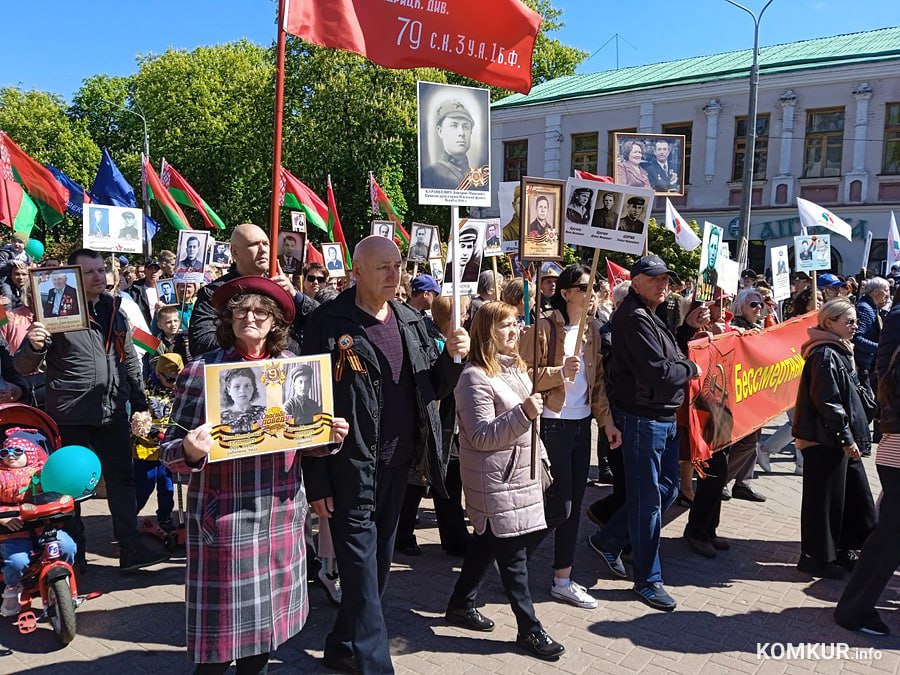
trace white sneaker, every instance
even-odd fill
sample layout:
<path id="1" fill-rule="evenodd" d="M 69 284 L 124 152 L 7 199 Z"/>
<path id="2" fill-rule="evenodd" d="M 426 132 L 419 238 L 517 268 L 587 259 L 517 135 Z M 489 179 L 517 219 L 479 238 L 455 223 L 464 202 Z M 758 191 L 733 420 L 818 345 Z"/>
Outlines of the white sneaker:
<path id="1" fill-rule="evenodd" d="M 557 586 L 554 582 L 551 586 L 550 594 L 554 598 L 575 606 L 587 609 L 593 609 L 598 606 L 598 602 L 595 598 L 588 594 L 585 588 L 571 580 L 567 586 Z"/>
<path id="2" fill-rule="evenodd" d="M 340 605 L 342 598 L 342 592 L 339 575 L 337 573 L 333 574 L 327 574 L 324 569 L 320 569 L 317 575 L 331 601 L 336 605 Z"/>
<path id="3" fill-rule="evenodd" d="M 17 584 L 16 586 L 9 586 L 4 589 L 2 596 L 2 605 L 0 605 L 0 616 L 5 617 L 10 617 L 15 616 L 19 613 L 20 605 L 20 588 Z"/>

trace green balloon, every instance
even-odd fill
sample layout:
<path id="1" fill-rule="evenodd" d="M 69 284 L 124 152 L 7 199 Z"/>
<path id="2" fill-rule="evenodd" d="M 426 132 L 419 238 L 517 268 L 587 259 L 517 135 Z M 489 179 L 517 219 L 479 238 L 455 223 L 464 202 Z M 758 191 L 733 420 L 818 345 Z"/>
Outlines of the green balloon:
<path id="1" fill-rule="evenodd" d="M 83 446 L 70 445 L 61 448 L 51 454 L 40 473 L 40 484 L 43 492 L 56 492 L 76 498 L 89 495 L 93 492 L 101 478 L 101 467 L 100 460 L 94 452 Z"/>
<path id="2" fill-rule="evenodd" d="M 29 240 L 25 247 L 25 251 L 35 260 L 39 260 L 43 257 L 45 250 L 44 244 L 40 241 L 36 239 L 29 239 Z"/>

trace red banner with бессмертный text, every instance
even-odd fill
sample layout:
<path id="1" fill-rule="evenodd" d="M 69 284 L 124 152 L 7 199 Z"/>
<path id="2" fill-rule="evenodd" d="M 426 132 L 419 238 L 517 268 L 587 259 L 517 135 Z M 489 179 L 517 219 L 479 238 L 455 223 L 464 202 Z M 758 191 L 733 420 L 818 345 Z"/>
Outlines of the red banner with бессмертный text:
<path id="1" fill-rule="evenodd" d="M 286 0 L 284 30 L 314 44 L 357 53 L 382 66 L 398 69 L 433 67 L 448 70 L 484 83 L 527 94 L 532 88 L 532 58 L 535 39 L 541 22 L 541 16 L 517 0 L 355 0 Z"/>
<path id="2" fill-rule="evenodd" d="M 742 334 L 730 332 L 713 337 L 694 340 L 689 345 L 689 359 L 700 366 L 703 375 L 688 385 L 688 394 L 678 416 L 679 426 L 687 429 L 692 461 L 699 467 L 716 452 L 757 430 L 771 420 L 794 406 L 804 362 L 800 352 L 801 346 L 808 338 L 807 329 L 816 324 L 816 313 L 810 313 L 758 332 Z"/>

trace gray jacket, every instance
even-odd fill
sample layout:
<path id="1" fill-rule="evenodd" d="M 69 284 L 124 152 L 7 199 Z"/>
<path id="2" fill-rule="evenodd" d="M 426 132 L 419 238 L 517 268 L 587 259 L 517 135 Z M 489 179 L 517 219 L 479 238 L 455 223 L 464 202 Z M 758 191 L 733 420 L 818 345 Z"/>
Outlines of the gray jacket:
<path id="1" fill-rule="evenodd" d="M 483 534 L 488 521 L 494 535 L 501 538 L 515 536 L 546 529 L 540 468 L 533 481 L 530 476 L 531 444 L 531 422 L 523 410 L 522 403 L 532 389 L 525 374 L 516 368 L 514 358 L 500 356 L 502 368 L 500 375 L 491 378 L 481 367 L 468 364 L 461 374 L 455 390 L 459 431 L 460 470 L 468 516 L 477 534 Z M 546 456 L 541 444 L 538 457 Z"/>

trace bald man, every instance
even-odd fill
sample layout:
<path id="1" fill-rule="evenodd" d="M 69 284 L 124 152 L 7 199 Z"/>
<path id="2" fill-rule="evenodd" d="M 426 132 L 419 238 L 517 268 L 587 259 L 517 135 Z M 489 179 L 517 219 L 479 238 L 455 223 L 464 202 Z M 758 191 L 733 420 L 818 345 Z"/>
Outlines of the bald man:
<path id="1" fill-rule="evenodd" d="M 212 306 L 211 298 L 214 292 L 220 285 L 242 276 L 268 276 L 269 256 L 270 246 L 268 236 L 260 227 L 251 223 L 244 223 L 235 228 L 231 237 L 231 247 L 234 269 L 199 290 L 191 317 L 188 333 L 191 356 L 196 357 L 219 347 L 216 338 L 216 313 Z M 296 314 L 291 333 L 292 344 L 288 346 L 291 351 L 298 352 L 302 337 L 303 327 L 308 316 L 319 304 L 295 289 L 286 275 L 280 274 L 271 279 L 295 298 Z"/>
<path id="2" fill-rule="evenodd" d="M 444 480 L 448 456 L 442 445 L 438 401 L 453 390 L 462 368 L 451 357 L 468 355 L 469 335 L 461 328 L 449 335 L 444 352 L 439 354 L 433 339 L 429 337 L 422 315 L 394 299 L 402 270 L 401 254 L 392 240 L 372 235 L 357 244 L 352 262 L 358 283 L 312 313 L 305 328 L 303 354 L 331 353 L 334 370 L 333 396 L 336 416 L 348 416 L 352 429 L 337 454 L 322 458 L 304 460 L 304 481 L 310 505 L 321 518 L 329 518 L 341 578 L 342 598 L 333 629 L 326 639 L 324 665 L 340 672 L 393 673 L 381 600 L 390 568 L 396 531 L 410 467 L 415 464 L 427 473 L 429 482 L 438 495 L 445 495 Z"/>

